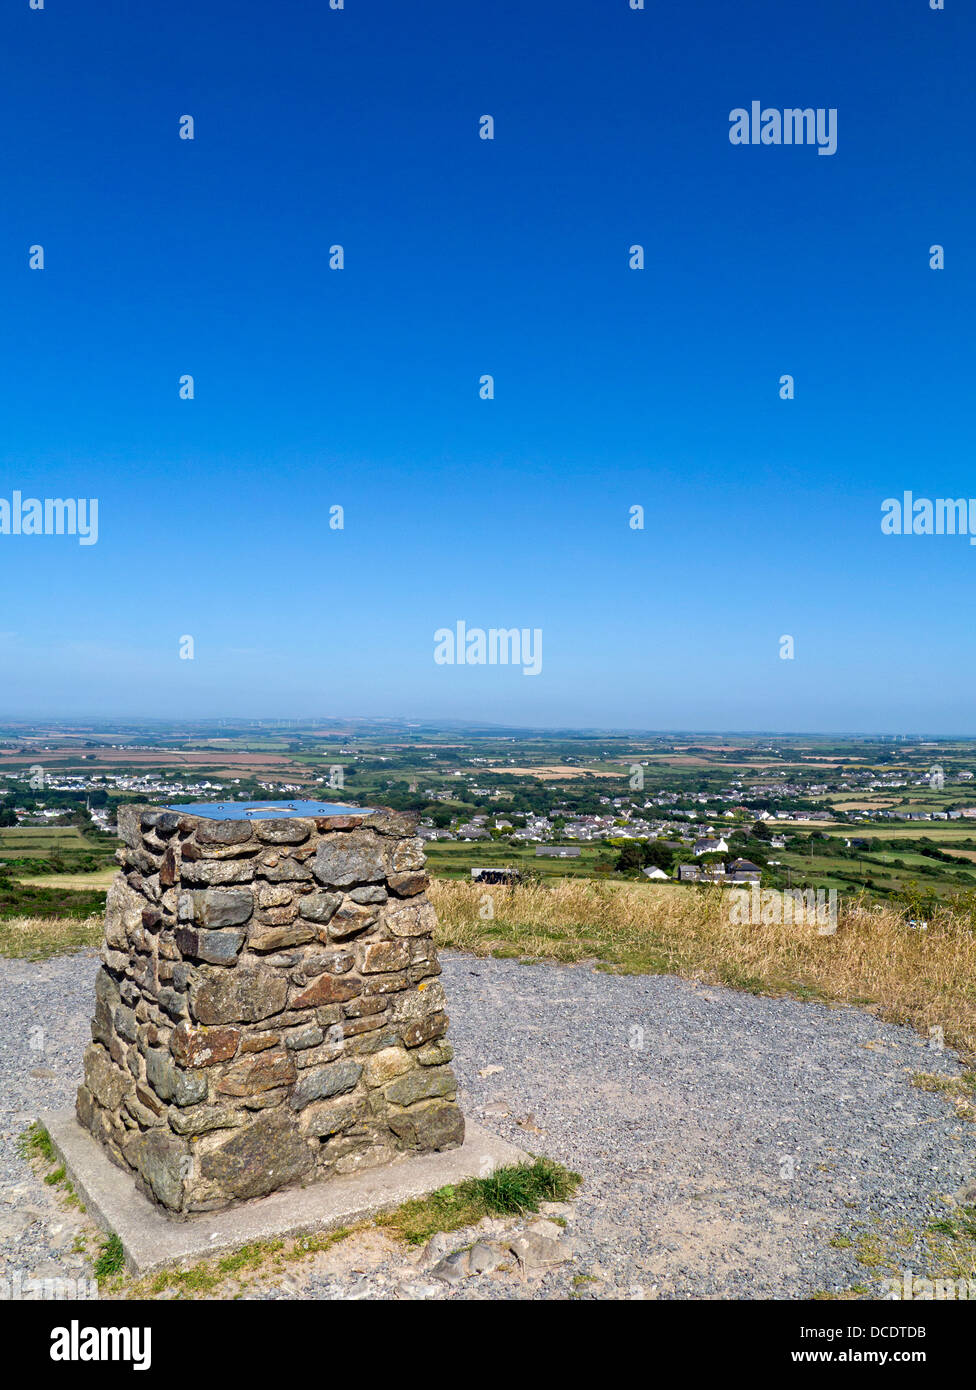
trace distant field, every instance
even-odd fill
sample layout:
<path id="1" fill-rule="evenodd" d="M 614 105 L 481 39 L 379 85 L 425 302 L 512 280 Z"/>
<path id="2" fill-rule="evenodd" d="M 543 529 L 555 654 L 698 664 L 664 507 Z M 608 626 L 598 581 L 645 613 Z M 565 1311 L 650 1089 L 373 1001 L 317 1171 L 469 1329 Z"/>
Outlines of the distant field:
<path id="1" fill-rule="evenodd" d="M 55 847 L 64 850 L 90 850 L 91 846 L 76 827 L 16 827 L 0 829 L 0 858 L 38 857 L 46 858 Z"/>
<path id="2" fill-rule="evenodd" d="M 500 765 L 483 768 L 484 773 L 515 775 L 527 777 L 536 777 L 543 780 L 577 779 L 586 775 L 619 779 L 628 775 L 623 767 L 615 771 L 601 771 L 595 768 L 566 765 L 511 766 Z"/>
<path id="3" fill-rule="evenodd" d="M 547 878 L 587 876 L 593 873 L 598 860 L 615 859 L 617 851 L 610 847 L 582 846 L 580 857 L 571 859 L 562 859 L 551 857 L 536 857 L 534 848 L 514 849 L 505 843 L 489 842 L 433 842 L 426 846 L 428 869 L 433 876 L 470 879 L 471 867 L 511 867 L 523 870 L 532 869 Z"/>
<path id="4" fill-rule="evenodd" d="M 41 876 L 18 876 L 17 882 L 28 886 L 45 887 L 75 890 L 106 890 L 118 872 L 118 868 L 110 867 L 87 873 L 48 874 Z"/>

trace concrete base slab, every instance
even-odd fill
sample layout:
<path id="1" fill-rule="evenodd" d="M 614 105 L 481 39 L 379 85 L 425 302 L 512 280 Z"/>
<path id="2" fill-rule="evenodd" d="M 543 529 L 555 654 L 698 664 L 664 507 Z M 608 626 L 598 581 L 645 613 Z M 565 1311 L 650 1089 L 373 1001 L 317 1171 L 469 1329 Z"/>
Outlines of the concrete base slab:
<path id="1" fill-rule="evenodd" d="M 178 1261 L 202 1259 L 259 1240 L 332 1230 L 356 1223 L 465 1178 L 488 1176 L 499 1167 L 529 1161 L 525 1152 L 467 1121 L 464 1145 L 453 1150 L 404 1158 L 389 1165 L 274 1194 L 225 1210 L 180 1220 L 167 1217 L 136 1189 L 134 1179 L 112 1163 L 98 1143 L 79 1125 L 73 1111 L 61 1111 L 39 1116 L 49 1133 L 56 1152 L 89 1214 L 105 1230 L 119 1235 L 129 1269 L 138 1276 Z"/>

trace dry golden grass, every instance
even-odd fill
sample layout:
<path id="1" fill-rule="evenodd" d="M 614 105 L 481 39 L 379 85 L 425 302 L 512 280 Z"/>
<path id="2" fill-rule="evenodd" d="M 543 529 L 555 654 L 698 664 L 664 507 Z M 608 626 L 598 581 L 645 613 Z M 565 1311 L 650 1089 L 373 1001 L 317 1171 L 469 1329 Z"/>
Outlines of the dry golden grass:
<path id="1" fill-rule="evenodd" d="M 669 973 L 760 993 L 788 994 L 859 1005 L 890 1021 L 908 1024 L 926 1036 L 931 1026 L 942 1026 L 946 1044 L 976 1057 L 976 932 L 972 918 L 942 908 L 929 919 L 926 931 L 908 928 L 902 910 L 893 906 L 875 910 L 856 902 L 841 905 L 837 932 L 821 936 L 815 924 L 737 924 L 730 921 L 730 894 L 718 888 L 685 889 L 677 887 L 564 879 L 550 886 L 531 884 L 509 888 L 443 880 L 433 883 L 429 894 L 438 912 L 440 945 L 472 952 L 565 962 L 593 959 L 612 969 L 632 973 Z M 483 917 L 489 897 L 494 916 Z"/>
<path id="2" fill-rule="evenodd" d="M 85 918 L 54 918 L 25 916 L 0 919 L 0 956 L 25 958 L 35 960 L 72 952 L 88 947 L 97 948 L 101 945 L 103 933 L 103 918 L 99 913 Z"/>

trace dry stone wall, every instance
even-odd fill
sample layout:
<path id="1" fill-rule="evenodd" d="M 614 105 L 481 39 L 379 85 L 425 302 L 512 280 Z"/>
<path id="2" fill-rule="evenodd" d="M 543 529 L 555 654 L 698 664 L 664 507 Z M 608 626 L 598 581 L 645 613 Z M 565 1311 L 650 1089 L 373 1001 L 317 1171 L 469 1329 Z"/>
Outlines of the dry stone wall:
<path id="1" fill-rule="evenodd" d="M 119 813 L 121 871 L 108 893 L 102 967 L 97 978 L 95 1012 L 77 1102 L 78 1119 L 153 1200 L 181 1217 L 393 1160 L 404 1153 L 450 1148 L 462 1143 L 464 1129 L 446 1034 L 448 1020 L 433 940 L 434 910 L 427 900 L 423 849 L 412 820 L 397 813 L 255 820 L 219 820 L 146 806 L 130 806 Z"/>

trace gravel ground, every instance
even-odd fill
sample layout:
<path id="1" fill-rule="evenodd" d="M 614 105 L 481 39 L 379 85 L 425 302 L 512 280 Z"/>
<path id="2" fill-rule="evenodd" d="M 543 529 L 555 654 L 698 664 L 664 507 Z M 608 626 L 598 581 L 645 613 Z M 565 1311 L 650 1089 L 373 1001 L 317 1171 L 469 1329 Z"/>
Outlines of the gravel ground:
<path id="1" fill-rule="evenodd" d="M 407 1258 L 379 1234 L 346 1241 L 277 1282 L 250 1286 L 245 1297 L 628 1298 L 796 1298 L 872 1284 L 872 1272 L 856 1259 L 857 1246 L 834 1247 L 830 1238 L 921 1229 L 976 1167 L 974 1128 L 959 1119 L 946 1099 L 910 1085 L 914 1070 L 955 1075 L 962 1069 L 952 1053 L 934 1051 L 918 1036 L 853 1009 L 757 997 L 667 977 L 613 976 L 582 966 L 525 965 L 443 953 L 461 1105 L 468 1116 L 522 1147 L 563 1161 L 586 1179 L 577 1200 L 560 1213 L 566 1221 L 565 1261 L 543 1273 L 498 1270 L 448 1284 L 430 1274 L 436 1260 L 479 1235 L 461 1232 Z M 68 1210 L 17 1155 L 15 1138 L 39 1110 L 72 1105 L 88 1028 L 97 959 L 89 953 L 36 964 L 0 959 L 0 1278 L 87 1275 L 91 1265 L 71 1248 L 87 1219 Z M 917 1240 L 898 1252 L 899 1267 L 924 1272 L 923 1248 Z M 480 1233 L 487 1239 L 521 1229 L 499 1223 Z"/>

